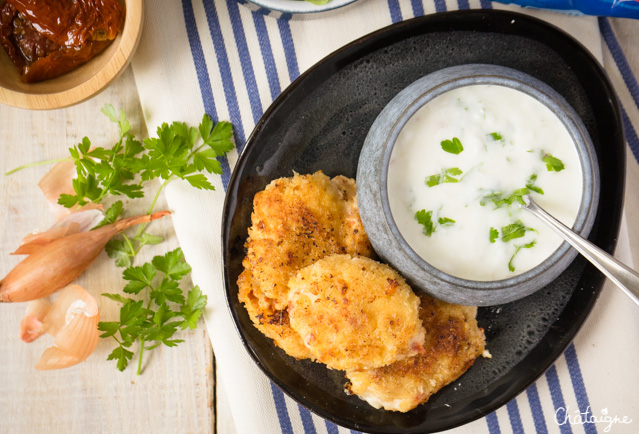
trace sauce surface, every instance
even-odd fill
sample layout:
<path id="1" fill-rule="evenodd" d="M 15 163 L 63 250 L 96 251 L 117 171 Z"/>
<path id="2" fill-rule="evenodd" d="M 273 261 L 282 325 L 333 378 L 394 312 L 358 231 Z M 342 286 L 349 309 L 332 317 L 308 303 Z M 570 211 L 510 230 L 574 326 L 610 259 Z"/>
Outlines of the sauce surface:
<path id="1" fill-rule="evenodd" d="M 577 150 L 565 126 L 546 106 L 524 93 L 499 85 L 471 85 L 444 93 L 426 104 L 415 113 L 400 132 L 389 162 L 387 186 L 391 212 L 401 234 L 415 252 L 434 267 L 454 276 L 471 280 L 489 281 L 509 278 L 529 270 L 551 255 L 563 241 L 541 222 L 518 206 L 522 194 L 529 193 L 538 204 L 571 228 L 579 211 L 582 193 L 582 173 Z"/>
<path id="2" fill-rule="evenodd" d="M 58 0 L 54 1 L 32 0 L 7 0 L 0 7 L 0 43 L 21 74 L 21 80 L 28 83 L 35 82 L 55 77 L 70 71 L 85 63 L 106 48 L 123 27 L 124 11 L 117 0 Z"/>

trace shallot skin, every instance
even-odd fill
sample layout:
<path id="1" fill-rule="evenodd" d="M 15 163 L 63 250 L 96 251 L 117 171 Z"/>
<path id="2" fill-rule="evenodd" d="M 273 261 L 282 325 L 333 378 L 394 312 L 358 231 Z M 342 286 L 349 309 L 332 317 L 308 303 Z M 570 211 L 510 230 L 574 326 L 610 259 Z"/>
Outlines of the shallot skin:
<path id="1" fill-rule="evenodd" d="M 76 233 L 53 241 L 38 248 L 8 273 L 0 283 L 0 302 L 23 302 L 45 297 L 68 285 L 83 273 L 97 257 L 111 238 L 131 226 L 151 221 L 169 215 L 169 211 L 162 211 L 155 214 L 126 218 L 92 231 Z"/>

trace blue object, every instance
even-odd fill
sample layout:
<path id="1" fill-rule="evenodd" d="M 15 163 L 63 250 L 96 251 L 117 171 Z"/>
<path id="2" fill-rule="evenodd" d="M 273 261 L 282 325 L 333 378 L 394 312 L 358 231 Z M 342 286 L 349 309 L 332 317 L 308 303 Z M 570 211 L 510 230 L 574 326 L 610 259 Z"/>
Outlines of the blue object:
<path id="1" fill-rule="evenodd" d="M 521 6 L 542 9 L 559 10 L 578 15 L 586 15 L 607 16 L 629 18 L 639 19 L 639 0 L 516 0 L 512 1 L 506 0 L 496 0 L 501 3 L 512 4 L 516 4 Z"/>

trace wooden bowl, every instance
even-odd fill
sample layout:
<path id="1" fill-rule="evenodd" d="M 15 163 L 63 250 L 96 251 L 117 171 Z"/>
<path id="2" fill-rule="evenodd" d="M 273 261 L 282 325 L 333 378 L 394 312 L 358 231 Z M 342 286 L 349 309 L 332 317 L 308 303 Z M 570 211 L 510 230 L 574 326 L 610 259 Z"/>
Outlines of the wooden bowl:
<path id="1" fill-rule="evenodd" d="M 39 110 L 62 108 L 79 103 L 95 95 L 105 89 L 127 66 L 137 46 L 141 32 L 143 17 L 143 0 L 119 0 L 125 4 L 125 19 L 123 29 L 106 49 L 86 63 L 74 70 L 60 76 L 37 83 L 23 83 L 20 79 L 18 71 L 4 50 L 0 47 L 0 103 L 22 108 Z M 0 4 L 5 3 L 0 0 Z"/>

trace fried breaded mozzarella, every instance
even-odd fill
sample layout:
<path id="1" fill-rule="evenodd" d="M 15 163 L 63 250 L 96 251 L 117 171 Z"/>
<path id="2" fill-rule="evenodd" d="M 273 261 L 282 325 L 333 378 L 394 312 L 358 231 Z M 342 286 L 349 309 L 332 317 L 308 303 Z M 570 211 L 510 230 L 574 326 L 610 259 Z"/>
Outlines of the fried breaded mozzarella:
<path id="1" fill-rule="evenodd" d="M 485 341 L 483 330 L 479 328 L 475 319 L 477 308 L 446 303 L 424 295 L 421 298 L 420 314 L 426 333 L 425 353 L 377 369 L 361 370 L 348 370 L 346 374 L 350 381 L 346 390 L 357 395 L 374 407 L 395 411 L 406 412 L 425 402 L 436 392 L 462 375 L 484 351 Z"/>
<path id="2" fill-rule="evenodd" d="M 245 306 L 255 326 L 290 355 L 298 359 L 313 357 L 297 333 L 290 329 L 287 312 L 289 289 L 287 284 L 290 277 L 300 269 L 328 255 L 339 253 L 370 256 L 373 252 L 360 219 L 357 205 L 355 181 L 339 175 L 331 180 L 320 171 L 310 175 L 295 174 L 292 178 L 281 178 L 273 181 L 262 191 L 256 194 L 253 201 L 254 208 L 246 244 L 247 254 L 243 262 L 245 269 L 238 279 L 239 299 Z"/>
<path id="3" fill-rule="evenodd" d="M 315 359 L 333 369 L 360 369 L 380 367 L 414 355 L 421 351 L 426 336 L 419 317 L 419 299 L 398 273 L 388 266 L 368 258 L 345 255 L 332 255 L 320 260 L 298 272 L 288 283 L 291 290 L 289 308 L 290 326 L 300 334 Z"/>

